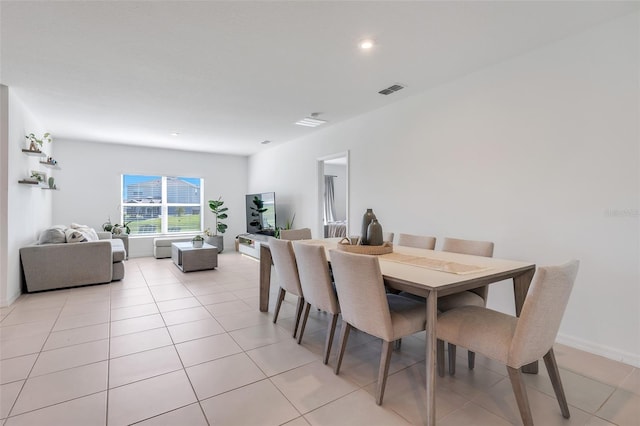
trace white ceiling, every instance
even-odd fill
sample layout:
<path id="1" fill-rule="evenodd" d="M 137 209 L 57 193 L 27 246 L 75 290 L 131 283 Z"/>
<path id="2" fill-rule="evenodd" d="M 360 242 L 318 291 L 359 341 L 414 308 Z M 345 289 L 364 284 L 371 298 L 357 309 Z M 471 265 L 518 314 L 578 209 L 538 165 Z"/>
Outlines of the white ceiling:
<path id="1" fill-rule="evenodd" d="M 0 82 L 10 87 L 55 138 L 87 140 L 198 151 L 248 155 L 303 136 L 435 86 L 638 9 L 639 2 L 592 2 L 514 1 L 510 2 L 288 1 L 171 1 L 167 2 L 75 1 L 0 1 L 1 26 Z M 292 124 L 315 111 L 329 123 L 314 129 Z M 357 43 L 366 36 L 375 39 L 377 47 L 368 52 L 359 51 Z M 407 85 L 405 89 L 386 97 L 376 92 L 395 83 Z M 270 145 L 259 144 L 265 140 L 273 141 Z"/>

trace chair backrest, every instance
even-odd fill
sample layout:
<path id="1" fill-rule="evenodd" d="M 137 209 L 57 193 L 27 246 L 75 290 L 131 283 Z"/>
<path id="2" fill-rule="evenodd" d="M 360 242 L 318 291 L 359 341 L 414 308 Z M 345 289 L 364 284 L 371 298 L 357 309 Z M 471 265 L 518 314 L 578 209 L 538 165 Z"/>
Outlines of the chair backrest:
<path id="1" fill-rule="evenodd" d="M 296 259 L 301 286 L 306 301 L 312 305 L 322 310 L 332 314 L 336 314 L 340 312 L 338 301 L 332 282 L 325 250 L 323 246 L 308 244 L 300 242 L 294 242 L 293 246 Z"/>
<path id="2" fill-rule="evenodd" d="M 449 238 L 445 238 L 443 244 L 442 251 L 479 256 L 488 257 L 493 257 L 494 246 L 494 242 L 468 240 Z"/>
<path id="3" fill-rule="evenodd" d="M 443 244 L 442 251 L 486 257 L 493 257 L 494 243 L 486 241 L 479 241 L 450 238 L 445 238 Z M 482 287 L 470 290 L 471 291 L 479 295 L 483 300 L 487 301 L 488 291 L 487 285 Z"/>
<path id="4" fill-rule="evenodd" d="M 343 320 L 360 330 L 375 336 L 389 341 L 393 340 L 393 330 L 389 308 L 381 272 L 377 257 L 347 253 L 331 249 L 330 256 L 334 278 Z"/>
<path id="5" fill-rule="evenodd" d="M 299 228 L 301 229 L 280 230 L 280 239 L 285 240 L 299 240 L 310 239 L 312 238 L 311 229 L 309 228 Z"/>
<path id="6" fill-rule="evenodd" d="M 575 280 L 579 266 L 579 260 L 573 260 L 563 265 L 537 268 L 519 318 L 512 341 L 508 359 L 508 366 L 516 368 L 542 358 L 554 344 Z"/>
<path id="7" fill-rule="evenodd" d="M 275 269 L 280 281 L 280 286 L 287 291 L 295 295 L 299 296 L 303 295 L 299 278 L 298 271 L 292 244 L 290 241 L 271 238 L 268 243 L 271 253 Z"/>
<path id="8" fill-rule="evenodd" d="M 394 239 L 394 232 L 383 232 L 383 241 L 386 242 L 393 243 Z"/>
<path id="9" fill-rule="evenodd" d="M 400 233 L 397 245 L 418 248 L 433 250 L 435 247 L 436 241 L 435 237 L 426 236 L 422 236 L 409 234 Z"/>

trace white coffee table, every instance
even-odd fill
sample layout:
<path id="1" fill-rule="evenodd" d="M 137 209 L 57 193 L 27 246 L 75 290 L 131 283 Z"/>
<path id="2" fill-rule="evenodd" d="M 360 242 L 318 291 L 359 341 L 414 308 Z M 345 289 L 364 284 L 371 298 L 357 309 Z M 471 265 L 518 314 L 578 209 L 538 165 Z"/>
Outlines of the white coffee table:
<path id="1" fill-rule="evenodd" d="M 171 244 L 172 260 L 174 263 L 181 271 L 186 272 L 213 269 L 217 266 L 217 260 L 218 252 L 217 247 L 204 243 L 202 247 L 194 248 L 191 242 L 176 242 Z"/>

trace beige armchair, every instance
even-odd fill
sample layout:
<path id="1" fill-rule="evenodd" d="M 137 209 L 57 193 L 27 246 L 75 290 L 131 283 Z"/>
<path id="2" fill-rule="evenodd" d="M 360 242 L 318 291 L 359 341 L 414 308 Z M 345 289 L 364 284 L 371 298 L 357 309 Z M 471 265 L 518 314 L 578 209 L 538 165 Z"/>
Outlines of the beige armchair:
<path id="1" fill-rule="evenodd" d="M 286 240 L 274 239 L 269 240 L 268 244 L 270 249 L 275 270 L 279 280 L 280 287 L 273 320 L 273 323 L 276 323 L 282 303 L 287 292 L 288 292 L 298 297 L 296 313 L 296 319 L 294 327 L 293 336 L 295 339 L 304 302 L 304 299 L 299 277 L 296 261 L 291 242 Z"/>
<path id="2" fill-rule="evenodd" d="M 400 233 L 399 236 L 397 245 L 418 248 L 433 250 L 435 247 L 436 241 L 435 237 L 415 235 L 409 234 Z"/>
<path id="3" fill-rule="evenodd" d="M 312 238 L 311 229 L 307 228 L 299 228 L 301 229 L 280 230 L 280 239 L 285 240 L 299 240 L 310 239 Z"/>
<path id="4" fill-rule="evenodd" d="M 333 287 L 329 266 L 323 246 L 294 242 L 293 246 L 298 268 L 299 277 L 305 300 L 305 308 L 298 333 L 298 343 L 301 343 L 311 306 L 315 307 L 332 315 L 326 337 L 323 363 L 327 365 L 329 358 L 333 339 L 340 309 L 336 293 Z"/>
<path id="5" fill-rule="evenodd" d="M 392 349 L 392 342 L 425 329 L 426 313 L 424 304 L 398 295 L 386 294 L 382 275 L 377 257 L 353 254 L 332 250 L 330 254 L 335 283 L 343 319 L 340 349 L 334 373 L 339 374 L 351 326 L 381 339 L 383 344 L 376 391 L 376 402 L 379 406 L 382 403 Z"/>
<path id="6" fill-rule="evenodd" d="M 479 288 L 474 289 L 441 297 L 438 300 L 438 310 L 442 312 L 455 308 L 470 305 L 485 307 L 488 293 L 487 285 Z M 494 249 L 494 242 L 466 240 L 451 238 L 445 238 L 443 244 L 442 251 L 486 257 L 492 257 Z M 450 343 L 448 344 L 449 365 L 449 371 L 450 375 L 455 375 L 456 346 Z M 440 377 L 444 375 L 444 342 L 438 341 L 438 368 Z M 475 365 L 475 353 L 469 350 L 468 355 L 468 368 L 473 369 Z"/>
<path id="7" fill-rule="evenodd" d="M 534 276 L 519 318 L 478 306 L 468 306 L 452 309 L 439 315 L 436 328 L 438 338 L 482 354 L 506 365 L 524 426 L 533 425 L 533 418 L 529 405 L 524 382 L 521 376 L 520 368 L 541 358 L 544 359 L 563 417 L 569 418 L 570 414 L 552 347 L 554 343 L 578 271 L 579 263 L 576 259 L 560 266 L 550 267 L 539 267 Z"/>

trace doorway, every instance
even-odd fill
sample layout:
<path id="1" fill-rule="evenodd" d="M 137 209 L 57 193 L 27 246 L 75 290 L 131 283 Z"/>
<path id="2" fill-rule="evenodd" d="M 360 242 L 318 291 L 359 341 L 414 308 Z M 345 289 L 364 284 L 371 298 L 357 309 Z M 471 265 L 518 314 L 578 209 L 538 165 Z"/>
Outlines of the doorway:
<path id="1" fill-rule="evenodd" d="M 349 236 L 349 152 L 347 151 L 323 157 L 318 159 L 318 225 L 317 234 L 320 238 Z"/>

